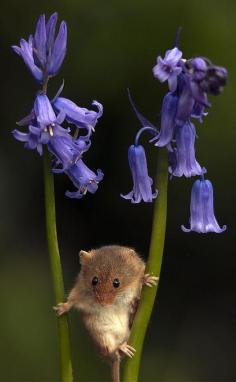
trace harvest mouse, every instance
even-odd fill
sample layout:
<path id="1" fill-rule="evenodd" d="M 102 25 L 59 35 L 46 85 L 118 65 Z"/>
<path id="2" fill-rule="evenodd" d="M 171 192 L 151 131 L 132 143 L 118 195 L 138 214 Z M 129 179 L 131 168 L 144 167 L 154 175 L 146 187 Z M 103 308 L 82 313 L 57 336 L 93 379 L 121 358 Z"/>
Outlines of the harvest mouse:
<path id="1" fill-rule="evenodd" d="M 143 285 L 152 286 L 156 285 L 158 278 L 148 274 L 144 274 L 145 266 L 144 262 L 133 249 L 116 245 L 112 245 L 89 251 L 80 251 L 79 256 L 80 256 L 81 270 L 75 284 L 68 297 L 66 303 L 60 303 L 54 308 L 59 316 L 68 311 L 73 307 L 77 308 L 81 313 L 82 319 L 87 329 L 95 343 L 101 355 L 109 358 L 114 362 L 115 359 L 119 359 L 122 353 L 130 357 L 134 355 L 135 349 L 127 344 L 133 319 L 138 306 L 141 290 Z"/>

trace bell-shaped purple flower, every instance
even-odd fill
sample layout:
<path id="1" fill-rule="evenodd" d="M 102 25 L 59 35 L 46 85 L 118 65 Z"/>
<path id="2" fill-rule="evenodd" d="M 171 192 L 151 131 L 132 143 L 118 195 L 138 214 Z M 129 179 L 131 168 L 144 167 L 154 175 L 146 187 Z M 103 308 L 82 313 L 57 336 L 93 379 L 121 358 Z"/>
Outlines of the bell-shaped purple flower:
<path id="1" fill-rule="evenodd" d="M 55 22 L 52 15 L 48 22 L 47 27 L 47 44 L 48 48 L 47 55 L 47 72 L 49 76 L 53 76 L 57 74 L 63 62 L 66 53 L 67 43 L 67 24 L 63 21 L 61 22 L 58 33 L 56 38 L 54 40 L 55 26 Z M 50 23 L 51 20 L 51 25 Z"/>
<path id="2" fill-rule="evenodd" d="M 205 80 L 207 73 L 207 64 L 205 60 L 199 57 L 186 61 L 183 73 L 179 76 L 178 85 L 178 91 L 179 99 L 177 111 L 176 116 L 176 124 L 180 126 L 182 125 L 192 117 L 198 118 L 201 123 L 202 117 L 206 114 L 204 110 L 205 107 L 210 107 L 211 105 L 207 97 L 207 93 L 205 89 L 201 85 Z"/>
<path id="3" fill-rule="evenodd" d="M 203 121 L 203 117 L 208 115 L 208 112 L 205 112 L 205 107 L 201 104 L 197 102 L 195 102 L 192 112 L 191 117 L 194 118 L 198 119 L 198 120 L 201 124 Z"/>
<path id="4" fill-rule="evenodd" d="M 86 141 L 82 138 L 78 138 L 77 140 L 72 139 L 71 135 L 65 136 L 59 136 L 55 135 L 50 138 L 47 146 L 49 151 L 55 156 L 56 160 L 54 164 L 53 173 L 61 173 L 67 170 L 76 163 L 89 148 L 91 144 L 91 141 Z"/>
<path id="5" fill-rule="evenodd" d="M 41 83 L 43 80 L 43 73 L 41 69 L 36 65 L 34 58 L 34 53 L 33 49 L 34 49 L 33 37 L 31 35 L 28 40 L 22 39 L 20 41 L 20 46 L 12 46 L 13 50 L 20 56 L 21 56 L 26 65 L 29 69 L 36 80 Z"/>
<path id="6" fill-rule="evenodd" d="M 70 100 L 62 97 L 57 97 L 53 102 L 53 107 L 59 112 L 64 113 L 66 121 L 74 124 L 78 127 L 87 128 L 91 134 L 91 132 L 94 128 L 96 124 L 98 119 L 102 116 L 103 112 L 103 107 L 101 103 L 94 101 L 92 103 L 93 106 L 97 107 L 98 111 L 90 110 L 80 107 Z"/>
<path id="7" fill-rule="evenodd" d="M 29 114 L 22 119 L 17 123 L 20 126 L 26 126 L 30 124 L 38 124 L 44 128 L 50 125 L 52 126 L 56 123 L 62 123 L 64 119 L 65 118 L 61 118 L 62 116 L 65 117 L 65 116 L 61 114 L 57 117 L 48 98 L 46 94 L 39 92 L 35 99 L 33 108 Z"/>
<path id="8" fill-rule="evenodd" d="M 64 117 L 61 112 L 56 116 L 50 102 L 48 98 L 45 94 L 41 93 L 36 96 L 34 107 L 30 114 L 21 120 L 18 124 L 22 126 L 28 125 L 28 132 L 26 133 L 20 131 L 16 129 L 12 132 L 15 138 L 20 141 L 25 142 L 25 147 L 31 149 L 37 149 L 40 155 L 42 154 L 42 144 L 47 144 L 53 136 L 69 138 L 67 139 L 72 140 L 68 130 L 60 126 L 63 121 Z"/>
<path id="9" fill-rule="evenodd" d="M 38 96 L 37 94 L 34 104 L 34 110 L 36 119 L 39 124 L 44 126 L 45 127 L 49 126 L 50 125 L 55 125 L 57 119 L 51 104 L 48 98 L 45 94 L 39 94 Z"/>
<path id="10" fill-rule="evenodd" d="M 91 193 L 95 193 L 98 187 L 98 183 L 102 180 L 104 175 L 102 171 L 98 169 L 96 174 L 86 166 L 82 159 L 79 159 L 74 165 L 69 168 L 66 172 L 69 177 L 72 181 L 75 187 L 79 189 L 75 192 L 66 191 L 66 196 L 79 199 L 83 197 L 87 192 L 87 191 Z"/>
<path id="11" fill-rule="evenodd" d="M 29 124 L 28 133 L 23 133 L 16 129 L 12 131 L 12 133 L 15 139 L 19 140 L 17 141 L 25 142 L 24 148 L 31 149 L 31 150 L 36 149 L 41 156 L 42 154 L 42 146 L 41 133 L 41 129 L 37 127 L 30 125 Z"/>
<path id="12" fill-rule="evenodd" d="M 190 228 L 187 228 L 182 225 L 181 227 L 184 232 L 189 232 L 193 231 L 199 233 L 206 233 L 210 232 L 221 233 L 227 229 L 226 224 L 221 228 L 218 223 L 215 217 L 214 211 L 213 190 L 212 183 L 208 180 L 200 179 L 202 180 L 196 180 L 193 185 L 191 194 L 190 215 Z"/>
<path id="13" fill-rule="evenodd" d="M 218 95 L 223 91 L 225 84 L 226 86 L 228 74 L 226 69 L 225 68 L 213 65 L 210 65 L 207 70 L 207 72 L 205 80 L 201 82 L 201 88 L 207 92 L 213 95 Z"/>
<path id="14" fill-rule="evenodd" d="M 69 129 L 64 129 L 59 125 L 65 120 L 65 114 L 61 111 L 56 117 L 56 115 L 48 98 L 45 94 L 39 94 L 36 98 L 34 105 L 34 114 L 38 124 L 41 128 L 42 132 L 48 139 L 43 142 L 47 144 L 49 139 L 53 135 L 69 137 Z"/>
<path id="15" fill-rule="evenodd" d="M 184 175 L 184 176 L 189 177 L 203 174 L 206 170 L 200 166 L 195 157 L 195 148 L 194 146 L 196 134 L 194 124 L 188 122 L 181 126 L 176 127 L 176 149 L 174 152 L 176 156 L 176 167 L 169 166 L 169 172 L 174 176 L 180 177 Z"/>
<path id="16" fill-rule="evenodd" d="M 133 190 L 126 195 L 120 194 L 125 199 L 131 200 L 132 203 L 139 203 L 143 200 L 145 202 L 152 202 L 153 199 L 157 197 L 158 191 L 152 192 L 152 186 L 153 182 L 151 178 L 149 177 L 148 173 L 146 157 L 144 148 L 140 145 L 136 146 L 131 144 L 128 151 L 128 156 L 129 164 L 133 180 Z"/>
<path id="17" fill-rule="evenodd" d="M 185 65 L 187 69 L 190 76 L 191 76 L 192 80 L 199 82 L 203 80 L 205 78 L 207 70 L 208 64 L 208 63 L 204 58 L 200 57 L 196 57 L 187 61 Z"/>
<path id="18" fill-rule="evenodd" d="M 160 133 L 149 142 L 151 142 L 156 141 L 155 146 L 162 147 L 168 145 L 172 140 L 174 135 L 175 127 L 175 119 L 177 107 L 178 99 L 177 95 L 173 93 L 170 92 L 165 95 L 163 101 L 161 113 L 161 126 Z"/>
<path id="19" fill-rule="evenodd" d="M 49 19 L 47 23 L 45 21 L 45 15 L 41 15 L 38 20 L 34 36 L 30 35 L 30 36 L 27 42 L 24 38 L 20 40 L 20 46 L 12 46 L 13 50 L 19 55 L 20 55 L 36 80 L 41 83 L 49 77 L 56 75 L 60 68 L 65 56 L 67 40 L 67 27 L 64 21 L 61 22 L 57 36 L 55 38 L 55 32 L 58 14 L 54 13 Z"/>
<path id="20" fill-rule="evenodd" d="M 157 63 L 153 68 L 153 75 L 161 82 L 168 80 L 169 90 L 172 92 L 176 90 L 177 84 L 177 78 L 180 73 L 181 73 L 182 69 L 180 65 L 180 61 L 182 56 L 182 52 L 176 47 L 167 51 L 163 60 L 159 55 L 157 58 Z"/>
<path id="21" fill-rule="evenodd" d="M 176 115 L 176 120 L 175 118 L 176 125 L 181 126 L 187 122 L 190 118 L 195 104 L 195 100 L 192 94 L 189 83 L 185 79 L 184 83 L 185 82 L 182 86 L 181 92 L 179 96 L 178 105 Z"/>

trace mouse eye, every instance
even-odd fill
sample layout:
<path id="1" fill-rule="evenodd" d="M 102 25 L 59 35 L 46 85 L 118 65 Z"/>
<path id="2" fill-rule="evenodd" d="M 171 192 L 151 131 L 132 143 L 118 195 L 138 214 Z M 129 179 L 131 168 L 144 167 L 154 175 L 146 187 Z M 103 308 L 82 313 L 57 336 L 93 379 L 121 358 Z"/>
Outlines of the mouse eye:
<path id="1" fill-rule="evenodd" d="M 93 276 L 92 283 L 93 286 L 97 285 L 98 281 L 98 277 L 95 276 L 94 278 Z"/>
<path id="2" fill-rule="evenodd" d="M 120 283 L 119 278 L 118 280 L 117 278 L 113 280 L 113 286 L 114 288 L 118 288 L 120 285 Z"/>

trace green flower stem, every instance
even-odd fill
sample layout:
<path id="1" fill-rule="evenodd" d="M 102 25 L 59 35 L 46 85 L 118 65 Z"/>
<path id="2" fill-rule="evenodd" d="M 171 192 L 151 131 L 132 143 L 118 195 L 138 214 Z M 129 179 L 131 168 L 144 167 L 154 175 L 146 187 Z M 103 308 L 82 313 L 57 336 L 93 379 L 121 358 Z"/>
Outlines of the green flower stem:
<path id="1" fill-rule="evenodd" d="M 50 168 L 50 160 L 49 153 L 45 150 L 43 155 L 44 163 L 44 172 L 45 194 L 46 227 L 47 231 L 48 248 L 49 252 L 55 299 L 56 304 L 64 301 L 64 288 L 61 264 L 57 238 L 56 223 L 55 201 L 54 190 L 54 182 L 53 175 Z M 60 363 L 60 370 L 61 382 L 73 382 L 69 334 L 68 319 L 66 314 L 58 318 L 58 333 L 59 341 Z"/>
<path id="2" fill-rule="evenodd" d="M 160 275 L 163 254 L 166 228 L 167 204 L 168 169 L 167 149 L 160 149 L 158 157 L 157 176 L 157 187 L 159 191 L 159 194 L 155 202 L 152 231 L 149 256 L 145 272 L 159 277 Z M 150 288 L 143 286 L 140 303 L 132 328 L 131 335 L 129 341 L 129 345 L 133 346 L 136 350 L 135 356 L 131 359 L 127 359 L 124 363 L 123 376 L 123 382 L 137 382 L 144 340 L 146 332 L 152 311 L 158 286 Z"/>

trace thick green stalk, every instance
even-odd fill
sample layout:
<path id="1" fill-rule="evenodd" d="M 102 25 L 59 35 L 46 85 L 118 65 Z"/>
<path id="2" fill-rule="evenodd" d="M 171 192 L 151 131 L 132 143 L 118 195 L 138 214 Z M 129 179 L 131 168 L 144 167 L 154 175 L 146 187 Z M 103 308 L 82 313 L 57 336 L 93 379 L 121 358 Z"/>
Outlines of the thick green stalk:
<path id="1" fill-rule="evenodd" d="M 150 246 L 149 256 L 145 272 L 159 277 L 160 275 L 163 254 L 166 228 L 167 202 L 168 170 L 168 166 L 167 153 L 166 149 L 160 149 L 158 157 L 157 176 L 156 184 L 159 191 L 159 194 L 155 202 L 154 209 L 152 232 Z M 131 335 L 129 341 L 129 345 L 133 346 L 136 350 L 135 356 L 131 359 L 127 359 L 124 363 L 123 376 L 123 382 L 137 382 L 144 340 L 146 332 L 152 311 L 158 286 L 150 288 L 144 287 L 142 291 L 140 303 L 132 328 Z"/>
<path id="2" fill-rule="evenodd" d="M 54 190 L 54 180 L 50 168 L 50 160 L 49 153 L 45 150 L 43 155 L 44 159 L 44 173 L 45 195 L 46 226 L 47 232 L 48 247 L 52 274 L 55 299 L 55 304 L 57 304 L 64 301 L 64 288 L 61 264 L 57 238 L 56 223 L 55 201 Z M 58 322 L 59 353 L 60 352 L 60 377 L 61 382 L 73 382 L 69 334 L 68 321 L 67 314 L 57 318 Z"/>

